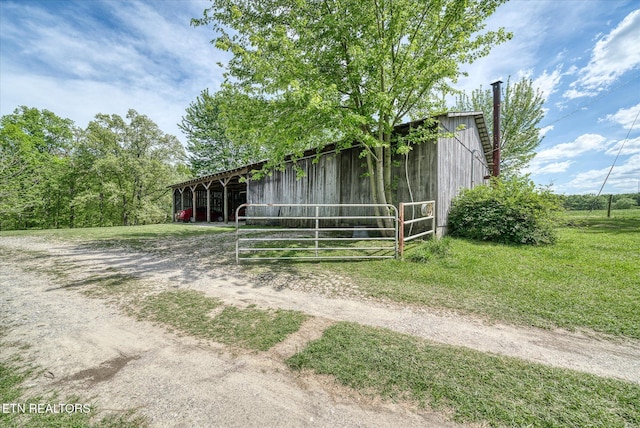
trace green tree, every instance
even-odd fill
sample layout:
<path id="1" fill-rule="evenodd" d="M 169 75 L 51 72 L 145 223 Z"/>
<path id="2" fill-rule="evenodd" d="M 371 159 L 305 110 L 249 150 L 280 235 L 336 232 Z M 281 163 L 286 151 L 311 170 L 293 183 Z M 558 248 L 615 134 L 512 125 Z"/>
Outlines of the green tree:
<path id="1" fill-rule="evenodd" d="M 260 160 L 261 155 L 260 151 L 252 150 L 251 146 L 236 144 L 227 137 L 224 127 L 220 119 L 221 94 L 210 95 L 206 88 L 186 110 L 186 114 L 178 125 L 187 137 L 187 149 L 189 153 L 188 158 L 192 174 L 199 176 L 236 168 Z"/>
<path id="2" fill-rule="evenodd" d="M 568 210 L 594 210 L 605 209 L 607 205 L 607 197 L 603 195 L 598 197 L 594 194 L 583 194 L 579 195 L 562 195 L 560 198 L 563 207 Z"/>
<path id="3" fill-rule="evenodd" d="M 76 198 L 75 204 L 91 210 L 98 218 L 88 219 L 89 224 L 97 222 L 102 225 L 120 224 L 124 225 L 152 223 L 165 220 L 168 215 L 167 208 L 171 203 L 168 185 L 177 180 L 184 178 L 179 176 L 179 166 L 184 160 L 184 150 L 175 136 L 164 134 L 153 121 L 146 116 L 138 114 L 135 110 L 129 110 L 126 120 L 117 115 L 98 114 L 88 125 L 84 141 L 78 151 L 78 160 L 83 166 L 86 175 L 92 177 L 91 186 L 87 186 Z"/>
<path id="4" fill-rule="evenodd" d="M 509 77 L 506 84 L 502 95 L 500 124 L 501 158 L 500 164 L 501 174 L 511 176 L 519 174 L 522 169 L 526 167 L 535 155 L 535 150 L 541 142 L 539 124 L 545 115 L 542 107 L 545 101 L 542 92 L 533 88 L 531 79 L 524 78 L 512 85 Z M 493 130 L 493 89 L 480 89 L 472 91 L 471 96 L 464 93 L 458 96 L 455 108 L 461 111 L 483 111 L 491 139 Z"/>
<path id="5" fill-rule="evenodd" d="M 485 21 L 504 0 L 302 0 L 293 2 L 282 0 L 214 0 L 201 18 L 192 20 L 193 25 L 212 25 L 219 35 L 214 41 L 215 45 L 233 55 L 227 66 L 222 113 L 228 135 L 232 140 L 267 149 L 271 160 L 266 167 L 279 167 L 288 154 L 298 155 L 306 149 L 336 142 L 339 149 L 355 142 L 361 143 L 374 203 L 393 203 L 391 170 L 393 150 L 408 151 L 408 145 L 392 145 L 392 128 L 408 118 L 422 118 L 445 106 L 437 95 L 450 90 L 447 82 L 454 82 L 461 75 L 460 66 L 487 55 L 493 46 L 511 37 L 504 30 L 484 31 Z"/>
<path id="6" fill-rule="evenodd" d="M 636 200 L 626 195 L 624 195 L 624 197 L 619 198 L 613 205 L 614 210 L 615 209 L 629 209 L 637 207 L 637 205 Z"/>
<path id="7" fill-rule="evenodd" d="M 60 118 L 50 111 L 20 106 L 12 114 L 0 117 L 0 228 L 31 227 L 56 227 L 69 226 L 70 220 L 69 202 L 72 196 L 72 186 L 69 166 L 73 140 L 74 126 L 72 120 Z"/>

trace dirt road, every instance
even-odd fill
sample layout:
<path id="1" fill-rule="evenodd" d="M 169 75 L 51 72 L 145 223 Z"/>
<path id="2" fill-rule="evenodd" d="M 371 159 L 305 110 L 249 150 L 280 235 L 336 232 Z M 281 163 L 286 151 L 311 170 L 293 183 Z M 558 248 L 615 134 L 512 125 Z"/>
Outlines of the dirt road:
<path id="1" fill-rule="evenodd" d="M 344 320 L 382 327 L 444 343 L 457 345 L 640 383 L 640 342 L 627 340 L 609 340 L 593 335 L 488 324 L 481 320 L 356 298 L 357 293 L 340 293 L 350 282 L 330 274 L 302 277 L 293 272 L 251 271 L 222 262 L 222 253 L 200 259 L 175 257 L 182 250 L 167 244 L 139 254 L 118 248 L 99 248 L 27 238 L 2 237 L 0 248 L 16 254 L 28 252 L 31 256 L 1 258 L 0 294 L 2 323 L 11 326 L 6 342 L 15 344 L 2 352 L 18 353 L 42 367 L 46 372 L 28 385 L 34 392 L 53 388 L 69 394 L 92 398 L 103 410 L 116 412 L 134 408 L 148 419 L 151 426 L 456 426 L 443 415 L 364 397 L 323 377 L 289 371 L 283 361 L 321 333 L 332 322 Z M 299 310 L 313 316 L 299 332 L 267 352 L 247 352 L 170 333 L 161 327 L 132 319 L 104 300 L 86 298 L 75 285 L 78 279 L 113 272 L 135 275 L 161 289 L 196 289 L 231 304 Z M 214 251 L 200 246 L 196 238 L 186 245 L 197 253 Z M 52 266 L 67 271 L 55 276 Z"/>

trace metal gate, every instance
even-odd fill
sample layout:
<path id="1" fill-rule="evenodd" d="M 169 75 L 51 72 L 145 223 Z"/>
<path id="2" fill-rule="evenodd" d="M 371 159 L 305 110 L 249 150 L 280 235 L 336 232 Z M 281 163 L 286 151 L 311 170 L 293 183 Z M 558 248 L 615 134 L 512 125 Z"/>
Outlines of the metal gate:
<path id="1" fill-rule="evenodd" d="M 395 206 L 388 204 L 253 204 L 247 203 L 238 207 L 235 214 L 236 228 L 236 262 L 251 260 L 333 260 L 398 258 L 398 211 Z M 241 229 L 239 221 L 244 221 L 245 225 Z"/>
<path id="2" fill-rule="evenodd" d="M 405 243 L 412 240 L 434 233 L 436 228 L 435 211 L 435 201 L 420 201 L 422 202 L 402 203 L 399 204 L 399 252 L 401 257 L 403 256 Z M 430 228 L 420 225 L 415 233 L 411 230 L 409 230 L 408 234 L 405 238 L 406 225 L 420 224 L 430 221 Z M 410 220 L 406 220 L 406 215 L 405 208 L 408 207 L 419 207 L 421 209 L 416 217 L 415 208 Z"/>

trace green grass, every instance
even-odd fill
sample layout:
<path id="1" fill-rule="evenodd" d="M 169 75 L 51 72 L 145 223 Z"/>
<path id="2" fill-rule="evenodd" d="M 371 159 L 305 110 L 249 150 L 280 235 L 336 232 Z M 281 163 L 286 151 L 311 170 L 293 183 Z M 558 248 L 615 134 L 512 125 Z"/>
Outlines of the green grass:
<path id="1" fill-rule="evenodd" d="M 290 358 L 287 362 L 295 370 L 310 369 L 320 374 L 331 375 L 340 383 L 367 394 L 394 400 L 408 401 L 452 414 L 454 419 L 461 422 L 473 422 L 495 426 L 576 426 L 628 427 L 640 425 L 640 386 L 634 384 L 531 363 L 512 358 L 490 355 L 467 349 L 435 344 L 391 331 L 342 322 L 327 329 L 322 338 L 309 344 L 306 349 Z"/>
<path id="2" fill-rule="evenodd" d="M 256 243 L 252 246 L 242 244 L 246 248 L 255 248 L 261 250 L 250 252 L 241 252 L 240 257 L 259 260 L 259 258 L 279 258 L 283 260 L 291 259 L 294 262 L 304 262 L 308 260 L 312 257 L 340 257 L 345 259 L 359 257 L 394 257 L 394 245 L 393 241 L 320 241 L 317 250 L 314 246 L 314 241 L 301 241 L 296 242 L 296 238 L 291 238 L 291 241 L 265 241 Z M 284 250 L 275 250 L 271 251 L 265 250 L 271 248 L 284 248 Z M 384 248 L 386 249 L 369 249 L 372 248 Z"/>
<path id="3" fill-rule="evenodd" d="M 563 217 L 566 219 L 581 219 L 598 220 L 607 219 L 607 210 L 596 210 L 592 211 L 586 210 L 567 210 L 563 212 Z M 640 218 L 640 207 L 635 209 L 619 210 L 611 210 L 611 219 L 636 219 Z"/>
<path id="4" fill-rule="evenodd" d="M 15 237 L 26 236 L 52 240 L 60 240 L 78 242 L 91 242 L 105 246 L 117 246 L 125 244 L 129 246 L 138 246 L 143 247 L 145 243 L 165 238 L 177 239 L 194 236 L 209 235 L 235 231 L 234 227 L 208 227 L 189 224 L 171 223 L 167 224 L 161 224 L 137 226 L 98 227 L 86 228 L 60 229 L 25 230 L 1 231 L 0 236 Z"/>
<path id="5" fill-rule="evenodd" d="M 263 351 L 282 341 L 290 334 L 298 330 L 307 316 L 299 312 L 283 310 L 264 310 L 253 307 L 242 309 L 232 306 L 223 305 L 221 301 L 205 296 L 202 292 L 191 290 L 164 291 L 157 294 L 148 295 L 149 289 L 141 280 L 130 275 L 114 273 L 107 275 L 97 275 L 75 283 L 74 286 L 82 287 L 84 294 L 90 297 L 104 299 L 123 309 L 126 313 L 139 319 L 157 322 L 179 332 L 195 337 L 207 339 L 248 349 Z"/>
<path id="6" fill-rule="evenodd" d="M 612 335 L 640 339 L 640 214 L 640 209 L 636 214 L 608 219 L 600 217 L 572 217 L 566 221 L 574 226 L 560 227 L 557 245 L 537 247 L 516 246 L 451 239 L 444 251 L 430 249 L 423 247 L 414 247 L 406 253 L 406 260 L 380 261 L 353 263 L 323 263 L 314 269 L 329 270 L 350 276 L 359 286 L 359 291 L 374 297 L 479 315 L 491 319 L 546 328 L 559 327 L 570 329 L 585 328 Z M 411 262 L 412 257 L 421 262 Z"/>
<path id="7" fill-rule="evenodd" d="M 139 311 L 139 317 L 168 325 L 179 331 L 195 337 L 208 339 L 253 350 L 263 351 L 282 341 L 290 334 L 298 330 L 307 316 L 299 312 L 283 310 L 264 310 L 250 307 L 243 309 L 231 306 L 223 306 L 220 301 L 212 298 L 205 297 L 203 293 L 191 290 L 181 290 L 177 291 L 169 291 L 147 297 L 141 304 Z"/>

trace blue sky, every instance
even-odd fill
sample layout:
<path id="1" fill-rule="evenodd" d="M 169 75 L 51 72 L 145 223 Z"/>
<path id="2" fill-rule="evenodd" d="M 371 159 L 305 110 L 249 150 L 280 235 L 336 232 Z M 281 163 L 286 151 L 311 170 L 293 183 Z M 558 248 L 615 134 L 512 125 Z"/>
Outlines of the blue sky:
<path id="1" fill-rule="evenodd" d="M 125 115 L 130 107 L 154 120 L 164 132 L 185 140 L 177 125 L 187 107 L 205 87 L 214 92 L 221 84 L 223 71 L 217 64 L 230 58 L 209 44 L 214 35 L 210 28 L 191 28 L 189 19 L 200 16 L 209 3 L 205 0 L 159 0 L 151 1 L 103 0 L 0 0 L 0 115 L 10 114 L 20 105 L 50 110 L 84 128 L 97 113 Z M 546 96 L 543 140 L 528 172 L 536 183 L 551 186 L 556 192 L 568 194 L 598 192 L 618 153 L 618 158 L 602 193 L 637 192 L 640 188 L 640 118 L 633 124 L 640 111 L 640 0 L 512 0 L 499 8 L 488 22 L 488 29 L 503 26 L 515 34 L 512 40 L 494 49 L 490 55 L 463 69 L 470 74 L 458 82 L 459 89 L 489 88 L 493 81 L 529 77 Z"/>

